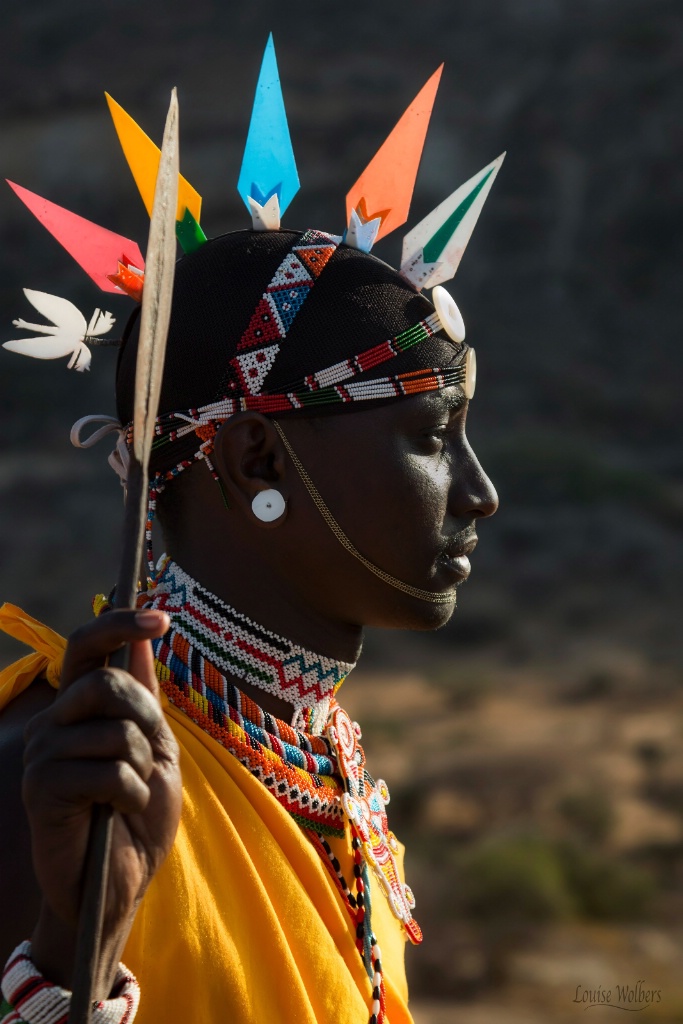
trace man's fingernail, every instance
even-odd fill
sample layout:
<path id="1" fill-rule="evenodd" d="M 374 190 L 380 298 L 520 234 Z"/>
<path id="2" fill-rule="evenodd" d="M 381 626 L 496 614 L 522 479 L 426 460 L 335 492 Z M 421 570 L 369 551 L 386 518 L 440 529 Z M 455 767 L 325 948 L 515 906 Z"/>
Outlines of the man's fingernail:
<path id="1" fill-rule="evenodd" d="M 153 610 L 144 610 L 136 613 L 135 620 L 137 625 L 145 629 L 157 628 L 164 625 L 168 619 L 166 613 Z"/>

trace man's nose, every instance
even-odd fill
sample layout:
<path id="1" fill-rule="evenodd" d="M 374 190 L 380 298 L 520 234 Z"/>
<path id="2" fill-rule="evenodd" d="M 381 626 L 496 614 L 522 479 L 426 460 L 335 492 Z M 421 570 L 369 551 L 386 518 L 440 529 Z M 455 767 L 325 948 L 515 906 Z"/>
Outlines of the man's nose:
<path id="1" fill-rule="evenodd" d="M 489 517 L 497 511 L 499 504 L 497 492 L 492 482 L 486 473 L 474 452 L 468 444 L 467 449 L 466 467 L 462 474 L 456 474 L 453 502 L 453 510 L 459 517 L 468 514 L 483 518 Z"/>

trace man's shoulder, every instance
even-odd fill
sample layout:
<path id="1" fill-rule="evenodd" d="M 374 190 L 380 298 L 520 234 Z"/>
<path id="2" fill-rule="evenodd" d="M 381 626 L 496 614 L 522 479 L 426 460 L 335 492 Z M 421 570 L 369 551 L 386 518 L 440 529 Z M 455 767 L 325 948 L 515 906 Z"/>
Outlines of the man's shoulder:
<path id="1" fill-rule="evenodd" d="M 40 894 L 32 868 L 30 833 L 21 795 L 23 778 L 24 730 L 31 718 L 49 705 L 54 700 L 55 692 L 45 679 L 38 678 L 8 704 L 0 714 L 0 833 L 4 840 L 0 847 L 0 962 L 1 965 L 19 940 L 30 935 L 40 907 Z"/>
<path id="2" fill-rule="evenodd" d="M 44 678 L 38 677 L 0 711 L 0 763 L 4 762 L 6 754 L 18 744 L 23 750 L 23 732 L 29 720 L 50 705 L 56 696 L 56 692 Z"/>

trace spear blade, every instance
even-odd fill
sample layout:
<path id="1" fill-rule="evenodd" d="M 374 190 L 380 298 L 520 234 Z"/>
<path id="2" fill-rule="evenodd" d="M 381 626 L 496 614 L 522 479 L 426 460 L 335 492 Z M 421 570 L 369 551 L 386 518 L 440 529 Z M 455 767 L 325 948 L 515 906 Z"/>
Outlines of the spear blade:
<path id="1" fill-rule="evenodd" d="M 178 184 L 178 108 L 176 92 L 174 88 L 167 118 L 150 227 L 136 371 L 136 387 L 134 413 L 134 454 L 140 462 L 147 464 L 153 435 L 153 426 L 157 413 L 167 336 L 171 310 L 172 288 L 176 251 L 176 215 Z"/>
<path id="2" fill-rule="evenodd" d="M 178 186 L 178 97 L 174 88 L 167 116 L 150 226 L 136 370 L 133 429 L 134 437 L 124 519 L 123 544 L 116 591 L 116 607 L 134 607 L 143 548 L 148 498 L 148 464 L 157 413 L 171 308 L 176 250 L 175 224 Z M 89 1024 L 92 1010 L 93 990 L 98 972 L 110 857 L 113 812 L 111 806 L 95 805 L 93 814 L 83 882 L 69 1024 Z M 109 664 L 128 668 L 128 647 L 109 658 Z"/>

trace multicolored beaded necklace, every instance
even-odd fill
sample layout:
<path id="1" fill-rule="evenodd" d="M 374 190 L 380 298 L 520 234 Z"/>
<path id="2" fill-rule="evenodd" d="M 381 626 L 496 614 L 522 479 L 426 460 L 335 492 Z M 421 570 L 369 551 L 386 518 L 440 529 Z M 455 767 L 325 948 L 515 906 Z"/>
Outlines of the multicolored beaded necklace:
<path id="1" fill-rule="evenodd" d="M 209 699 L 216 690 L 226 699 L 224 674 L 242 679 L 292 705 L 296 711 L 292 723 L 302 725 L 310 732 L 322 733 L 329 716 L 331 698 L 355 664 L 343 662 L 317 654 L 262 627 L 214 595 L 194 580 L 169 558 L 163 557 L 160 562 L 161 569 L 151 589 L 141 598 L 146 605 L 165 611 L 172 616 L 172 627 L 164 641 L 181 664 L 192 653 L 188 666 L 197 683 L 197 691 Z M 174 669 L 173 657 L 168 667 Z"/>
<path id="2" fill-rule="evenodd" d="M 396 857 L 398 844 L 388 825 L 385 808 L 390 798 L 384 781 L 374 782 L 366 770 L 359 728 L 336 703 L 333 694 L 353 666 L 316 655 L 257 625 L 202 587 L 173 562 L 166 559 L 150 590 L 139 595 L 138 606 L 166 610 L 173 624 L 164 636 L 152 641 L 160 685 L 167 698 L 235 756 L 266 787 L 303 830 L 320 855 L 344 901 L 355 932 L 357 946 L 373 988 L 370 1024 L 382 1024 L 386 1012 L 380 949 L 371 928 L 369 869 L 373 871 L 411 942 L 420 943 L 423 934 L 410 913 L 415 904 L 410 889 L 400 881 Z M 289 701 L 293 692 L 298 698 L 296 718 L 305 720 L 303 730 L 272 717 L 227 679 L 224 673 L 246 679 Z M 353 858 L 353 892 L 326 837 L 344 837 L 347 821 L 351 830 Z M 323 735 L 311 730 L 322 721 Z"/>

